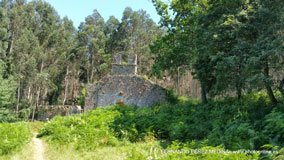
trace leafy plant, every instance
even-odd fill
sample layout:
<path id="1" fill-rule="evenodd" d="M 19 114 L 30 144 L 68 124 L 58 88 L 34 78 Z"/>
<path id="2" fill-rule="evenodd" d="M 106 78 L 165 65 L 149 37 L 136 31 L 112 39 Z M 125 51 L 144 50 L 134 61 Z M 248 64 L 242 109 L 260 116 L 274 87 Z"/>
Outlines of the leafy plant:
<path id="1" fill-rule="evenodd" d="M 27 123 L 0 123 L 0 155 L 5 155 L 10 153 L 14 151 L 16 151 L 20 149 L 26 144 L 30 141 L 32 134 L 31 135 L 30 129 Z"/>

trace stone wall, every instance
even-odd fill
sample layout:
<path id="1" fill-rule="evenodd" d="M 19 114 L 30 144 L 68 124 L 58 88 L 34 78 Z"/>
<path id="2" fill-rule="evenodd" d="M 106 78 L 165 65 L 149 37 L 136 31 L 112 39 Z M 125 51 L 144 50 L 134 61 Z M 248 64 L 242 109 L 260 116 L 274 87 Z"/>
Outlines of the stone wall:
<path id="1" fill-rule="evenodd" d="M 87 95 L 88 103 L 85 104 L 85 109 L 90 109 L 94 108 L 107 106 L 115 104 L 122 104 L 140 106 L 140 107 L 145 106 L 151 106 L 157 103 L 161 102 L 165 102 L 167 97 L 165 89 L 155 84 L 150 81 L 146 80 L 139 76 L 135 75 L 112 75 L 110 76 L 104 77 L 101 82 L 96 85 L 92 87 L 96 88 L 89 90 Z M 90 102 L 91 98 L 94 101 Z"/>
<path id="2" fill-rule="evenodd" d="M 132 74 L 136 74 L 137 72 L 137 70 L 136 65 L 130 65 L 116 64 L 112 64 L 112 74 L 123 75 Z"/>
<path id="3" fill-rule="evenodd" d="M 86 85 L 87 93 L 85 101 L 85 110 L 117 104 L 122 104 L 140 106 L 151 106 L 157 103 L 161 102 L 165 102 L 167 99 L 166 90 L 150 81 L 143 78 L 143 77 L 136 75 L 137 71 L 137 55 L 128 55 L 127 62 L 128 63 L 122 64 L 122 59 L 120 54 L 116 54 L 113 58 L 112 70 L 111 75 L 109 75 L 100 80 L 100 82 L 95 85 Z"/>
<path id="4" fill-rule="evenodd" d="M 41 121 L 45 121 L 50 119 L 56 116 L 67 116 L 73 114 L 77 114 L 82 112 L 81 106 L 62 105 L 61 105 L 42 105 L 44 106 L 39 106 L 37 112 L 36 119 Z"/>
<path id="5" fill-rule="evenodd" d="M 97 102 L 96 95 L 98 95 L 94 92 L 96 92 L 96 85 L 92 84 L 87 84 L 86 87 L 86 94 L 85 103 L 84 110 L 88 110 L 93 108 L 95 106 L 94 102 L 95 103 L 96 100 Z"/>
<path id="6" fill-rule="evenodd" d="M 127 62 L 128 63 L 122 64 L 122 61 L 121 54 L 117 54 L 113 56 L 112 73 L 114 75 L 122 75 L 137 74 L 137 56 L 135 55 L 128 55 Z"/>

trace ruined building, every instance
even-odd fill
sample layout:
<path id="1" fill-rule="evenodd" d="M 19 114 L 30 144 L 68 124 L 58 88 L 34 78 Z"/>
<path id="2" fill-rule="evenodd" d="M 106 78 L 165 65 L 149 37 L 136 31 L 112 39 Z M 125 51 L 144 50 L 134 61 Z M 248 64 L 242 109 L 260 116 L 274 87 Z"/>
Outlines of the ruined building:
<path id="1" fill-rule="evenodd" d="M 138 75 L 137 74 L 137 55 L 128 55 L 127 63 L 122 63 L 122 57 L 119 53 L 113 57 L 112 71 L 111 74 L 104 77 L 101 81 L 96 84 L 92 85 L 87 85 L 86 89 L 87 93 L 85 103 L 85 110 L 117 104 L 135 105 L 140 107 L 153 105 L 157 103 L 166 101 L 166 90 L 150 81 Z"/>

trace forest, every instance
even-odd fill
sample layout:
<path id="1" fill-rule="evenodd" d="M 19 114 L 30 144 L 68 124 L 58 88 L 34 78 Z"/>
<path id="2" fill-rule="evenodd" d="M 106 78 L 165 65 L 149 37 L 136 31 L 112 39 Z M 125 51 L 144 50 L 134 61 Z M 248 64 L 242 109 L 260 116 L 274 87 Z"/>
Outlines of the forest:
<path id="1" fill-rule="evenodd" d="M 0 146 L 0 159 L 9 159 L 13 156 L 28 156 L 24 148 L 28 148 L 34 133 L 48 145 L 47 159 L 97 159 L 258 159 L 284 159 L 284 153 L 284 11 L 284 0 L 175 0 L 169 1 L 151 0 L 161 18 L 157 25 L 143 9 L 136 11 L 126 6 L 121 18 L 111 16 L 106 21 L 95 8 L 76 29 L 68 17 L 60 17 L 56 10 L 48 3 L 41 0 L 28 1 L 22 0 L 0 0 Z M 168 102 L 144 108 L 116 105 L 66 117 L 58 116 L 48 122 L 32 122 L 39 106 L 44 105 L 79 105 L 83 107 L 86 94 L 86 84 L 95 84 L 111 70 L 112 56 L 117 53 L 138 54 L 138 74 L 160 84 L 168 89 Z M 199 83 L 200 95 L 198 99 L 187 94 L 178 92 L 193 82 L 185 78 L 185 85 L 180 85 L 180 76 L 188 73 Z M 166 151 L 192 151 L 197 149 L 203 153 L 173 152 Z M 207 151 L 221 154 L 202 154 Z M 235 153 L 224 153 L 228 151 L 242 151 Z M 66 146 L 66 150 L 61 150 L 62 146 Z"/>
<path id="2" fill-rule="evenodd" d="M 96 9 L 80 25 L 78 29 L 73 26 L 73 22 L 66 17 L 60 18 L 54 8 L 46 2 L 42 1 L 33 1 L 28 3 L 23 0 L 10 1 L 6 0 L 2 0 L 0 7 L 1 30 L 0 37 L 0 68 L 1 72 L 0 89 L 0 115 L 12 112 L 16 117 L 26 118 L 40 105 L 47 104 L 51 105 L 62 104 L 80 104 L 83 97 L 82 91 L 86 83 L 95 83 L 110 71 L 112 55 L 116 53 L 136 53 L 139 57 L 139 73 L 143 75 L 151 75 L 151 66 L 153 59 L 149 46 L 158 36 L 162 35 L 164 31 L 158 27 L 144 10 L 134 11 L 130 8 L 125 8 L 120 21 L 112 15 L 106 22 Z"/>

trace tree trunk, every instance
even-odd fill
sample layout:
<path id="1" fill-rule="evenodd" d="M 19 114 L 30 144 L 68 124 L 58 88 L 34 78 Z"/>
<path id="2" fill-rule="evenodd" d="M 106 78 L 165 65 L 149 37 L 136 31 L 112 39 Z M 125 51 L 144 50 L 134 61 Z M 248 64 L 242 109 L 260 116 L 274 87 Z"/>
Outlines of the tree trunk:
<path id="1" fill-rule="evenodd" d="M 267 93 L 272 104 L 275 105 L 278 103 L 277 99 L 276 99 L 272 89 L 268 81 L 266 80 L 264 82 L 266 90 L 267 90 Z M 269 77 L 269 71 L 268 62 L 266 62 L 264 70 L 264 75 L 266 79 L 270 78 Z"/>
<path id="2" fill-rule="evenodd" d="M 275 105 L 278 103 L 277 99 L 275 97 L 272 89 L 270 85 L 266 82 L 265 81 L 265 85 L 267 92 L 267 93 L 272 104 Z"/>
<path id="3" fill-rule="evenodd" d="M 69 69 L 67 65 L 67 69 L 65 77 L 65 88 L 64 93 L 63 104 L 61 105 L 65 105 L 66 100 L 67 96 L 68 86 L 69 85 L 68 82 L 69 82 L 68 79 Z"/>
<path id="4" fill-rule="evenodd" d="M 9 54 L 10 56 L 13 49 L 14 39 L 14 33 L 12 30 L 11 36 L 9 38 L 8 49 L 7 47 L 6 57 L 9 57 Z"/>
<path id="5" fill-rule="evenodd" d="M 180 75 L 179 71 L 180 67 L 178 67 L 177 72 L 177 93 L 180 97 L 181 94 L 180 93 Z"/>
<path id="6" fill-rule="evenodd" d="M 27 98 L 30 103 L 32 102 L 33 97 L 33 93 L 30 92 L 32 92 L 31 89 L 31 85 L 29 85 L 28 89 L 28 93 Z"/>
<path id="7" fill-rule="evenodd" d="M 280 82 L 279 87 L 278 85 L 278 90 L 279 90 L 283 98 L 284 96 L 284 87 L 283 89 L 284 85 L 284 77 Z"/>
<path id="8" fill-rule="evenodd" d="M 237 74 L 236 79 L 235 83 L 236 81 L 236 88 L 237 98 L 240 99 L 241 99 L 242 93 L 242 87 L 241 76 L 240 69 L 241 71 L 241 67 L 239 64 L 237 68 Z"/>
<path id="9" fill-rule="evenodd" d="M 31 88 L 29 85 L 28 90 L 27 98 L 30 102 L 30 98 Z"/>
<path id="10" fill-rule="evenodd" d="M 206 88 L 205 90 L 205 85 L 201 83 L 201 102 L 205 104 L 208 102 L 207 97 Z"/>
<path id="11" fill-rule="evenodd" d="M 18 116 L 19 109 L 20 95 L 21 82 L 19 79 L 19 84 L 17 92 L 17 98 L 16 111 L 16 115 Z"/>
<path id="12" fill-rule="evenodd" d="M 237 88 L 237 98 L 240 99 L 241 99 L 242 95 L 242 90 L 239 88 Z"/>
<path id="13" fill-rule="evenodd" d="M 93 83 L 95 81 L 93 80 L 94 74 L 94 56 L 92 56 L 91 59 L 90 65 L 91 63 L 90 70 L 90 74 L 88 75 L 90 75 L 89 79 L 89 83 Z"/>
<path id="14" fill-rule="evenodd" d="M 41 87 L 39 87 L 39 89 L 37 91 L 36 103 L 35 104 L 32 115 L 32 121 L 34 121 L 35 115 L 35 113 L 37 109 L 39 104 L 39 100 Z"/>
<path id="15" fill-rule="evenodd" d="M 40 96 L 41 88 L 42 87 L 38 87 L 37 91 L 36 92 L 36 100 L 32 115 L 32 121 L 34 121 L 35 115 L 35 113 L 39 105 Z M 40 73 L 42 73 L 44 64 L 42 60 L 40 70 L 39 74 Z"/>
<path id="16" fill-rule="evenodd" d="M 242 95 L 242 90 L 240 82 L 241 83 L 239 80 L 240 79 L 235 80 L 237 81 L 236 84 L 236 88 L 237 98 L 240 99 L 241 99 Z"/>

